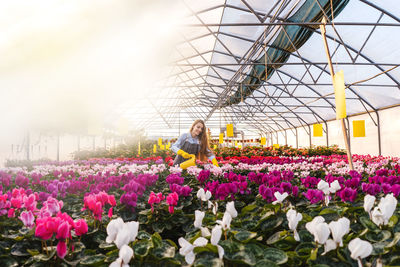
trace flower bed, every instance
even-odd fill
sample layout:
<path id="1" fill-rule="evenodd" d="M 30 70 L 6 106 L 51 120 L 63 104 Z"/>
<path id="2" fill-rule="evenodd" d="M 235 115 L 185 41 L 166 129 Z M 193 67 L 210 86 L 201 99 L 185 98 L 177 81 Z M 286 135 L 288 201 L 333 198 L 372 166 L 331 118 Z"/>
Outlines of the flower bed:
<path id="1" fill-rule="evenodd" d="M 94 159 L 89 161 L 75 161 L 35 165 L 30 168 L 7 168 L 0 171 L 1 190 L 0 201 L 1 266 L 61 264 L 74 265 L 120 266 L 128 263 L 140 266 L 158 265 L 233 266 L 245 265 L 268 266 L 283 265 L 287 266 L 318 265 L 322 266 L 372 264 L 398 265 L 400 260 L 400 210 L 397 200 L 400 190 L 400 159 L 354 155 L 354 171 L 350 171 L 344 155 L 309 157 L 233 157 L 219 158 L 221 168 L 208 164 L 200 164 L 185 171 L 171 165 L 171 158 Z"/>

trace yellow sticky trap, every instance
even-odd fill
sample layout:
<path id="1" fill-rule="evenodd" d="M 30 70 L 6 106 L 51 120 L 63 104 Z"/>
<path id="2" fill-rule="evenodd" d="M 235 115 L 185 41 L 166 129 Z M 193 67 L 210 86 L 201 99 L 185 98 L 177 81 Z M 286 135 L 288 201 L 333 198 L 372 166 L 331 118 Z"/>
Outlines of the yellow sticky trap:
<path id="1" fill-rule="evenodd" d="M 232 137 L 234 136 L 233 129 L 233 124 L 228 124 L 226 125 L 227 137 Z"/>
<path id="2" fill-rule="evenodd" d="M 154 144 L 153 149 L 153 153 L 156 153 L 157 151 L 157 146 L 158 145 Z"/>
<path id="3" fill-rule="evenodd" d="M 333 79 L 333 83 L 335 94 L 336 114 L 336 119 L 339 119 L 346 118 L 346 102 L 345 91 L 344 76 L 343 69 L 335 74 Z"/>
<path id="4" fill-rule="evenodd" d="M 195 156 L 192 157 L 188 160 L 183 162 L 183 163 L 180 164 L 180 168 L 182 168 L 184 170 L 188 168 L 188 167 L 195 166 Z"/>
<path id="5" fill-rule="evenodd" d="M 323 129 L 322 124 L 314 124 L 313 127 L 313 136 L 316 137 L 322 137 L 323 135 Z"/>
<path id="6" fill-rule="evenodd" d="M 365 120 L 354 120 L 353 123 L 353 137 L 364 137 L 366 136 L 365 131 Z"/>
<path id="7" fill-rule="evenodd" d="M 158 138 L 158 145 L 161 146 L 162 144 L 162 138 Z"/>
<path id="8" fill-rule="evenodd" d="M 219 135 L 219 144 L 222 144 L 223 143 L 223 139 L 224 135 L 225 134 L 221 133 Z"/>
<path id="9" fill-rule="evenodd" d="M 217 149 L 217 145 L 214 145 L 213 148 L 216 149 Z"/>
<path id="10" fill-rule="evenodd" d="M 238 148 L 241 149 L 242 149 L 242 145 L 238 145 Z"/>
<path id="11" fill-rule="evenodd" d="M 261 145 L 266 145 L 266 137 L 261 137 L 261 142 L 260 140 Z"/>
<path id="12" fill-rule="evenodd" d="M 142 154 L 141 153 L 141 146 L 139 141 L 138 146 L 138 155 Z"/>
<path id="13" fill-rule="evenodd" d="M 165 149 L 165 145 L 160 145 L 160 150 L 164 150 Z"/>
<path id="14" fill-rule="evenodd" d="M 165 145 L 165 149 L 169 150 L 170 148 L 170 144 L 166 144 L 168 145 Z"/>
<path id="15" fill-rule="evenodd" d="M 272 146 L 276 149 L 279 149 L 280 145 L 279 147 L 279 144 L 275 144 Z"/>
<path id="16" fill-rule="evenodd" d="M 237 141 L 235 139 L 235 147 L 239 146 L 238 145 Z"/>

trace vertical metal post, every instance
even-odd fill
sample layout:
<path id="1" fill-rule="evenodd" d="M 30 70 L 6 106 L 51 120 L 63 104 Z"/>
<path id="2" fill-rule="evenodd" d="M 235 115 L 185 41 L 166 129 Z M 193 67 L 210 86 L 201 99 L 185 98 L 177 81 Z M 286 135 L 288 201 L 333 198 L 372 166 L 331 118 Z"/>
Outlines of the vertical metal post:
<path id="1" fill-rule="evenodd" d="M 325 122 L 326 130 L 326 146 L 329 147 L 329 135 L 328 126 L 327 122 Z"/>
<path id="2" fill-rule="evenodd" d="M 311 129 L 310 125 L 308 125 L 309 131 L 309 143 L 310 149 L 312 146 L 312 142 Z"/>
<path id="3" fill-rule="evenodd" d="M 297 127 L 295 127 L 296 133 L 296 148 L 298 149 L 299 148 L 298 143 L 298 132 Z"/>
<path id="4" fill-rule="evenodd" d="M 332 78 L 332 82 L 334 79 L 334 73 L 335 75 L 333 68 L 331 58 L 327 41 L 326 36 L 326 31 L 325 27 L 326 19 L 324 16 L 322 22 L 324 23 L 320 25 L 321 35 L 322 35 L 326 53 L 331 76 Z M 344 119 L 341 119 L 341 122 L 344 139 L 346 147 L 347 154 L 350 170 L 354 170 L 351 152 L 349 139 L 347 133 L 346 127 Z"/>
<path id="5" fill-rule="evenodd" d="M 380 121 L 380 117 L 377 109 L 376 112 L 377 116 L 377 120 L 378 136 L 378 147 L 379 155 L 382 155 L 381 146 L 381 132 Z"/>
<path id="6" fill-rule="evenodd" d="M 285 145 L 287 146 L 288 145 L 287 138 L 287 131 L 285 130 L 284 129 L 285 133 Z"/>
<path id="7" fill-rule="evenodd" d="M 29 131 L 27 131 L 26 136 L 26 158 L 29 162 L 30 158 L 30 136 Z"/>
<path id="8" fill-rule="evenodd" d="M 57 132 L 57 161 L 61 160 L 60 159 L 60 134 L 61 133 Z"/>

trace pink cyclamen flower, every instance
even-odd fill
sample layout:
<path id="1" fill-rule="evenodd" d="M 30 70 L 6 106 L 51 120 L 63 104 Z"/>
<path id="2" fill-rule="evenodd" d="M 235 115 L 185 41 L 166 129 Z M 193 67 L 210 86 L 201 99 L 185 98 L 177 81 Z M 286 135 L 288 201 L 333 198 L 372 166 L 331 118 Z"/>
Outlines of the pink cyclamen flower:
<path id="1" fill-rule="evenodd" d="M 85 220 L 84 219 L 80 219 L 78 220 L 74 223 L 75 225 L 75 234 L 78 236 L 80 236 L 87 233 L 88 231 L 88 226 Z"/>
<path id="2" fill-rule="evenodd" d="M 179 198 L 178 194 L 175 192 L 173 193 L 171 193 L 167 196 L 166 201 L 169 205 L 169 211 L 171 214 L 174 213 L 174 208 L 177 204 L 177 202 Z"/>
<path id="3" fill-rule="evenodd" d="M 356 189 L 352 189 L 347 187 L 337 193 L 341 197 L 342 201 L 347 202 L 354 202 L 357 196 L 357 191 Z"/>
<path id="4" fill-rule="evenodd" d="M 8 218 L 14 218 L 15 216 L 15 209 L 11 208 L 8 210 Z"/>
<path id="5" fill-rule="evenodd" d="M 110 219 L 113 215 L 113 208 L 111 207 L 108 212 L 108 216 Z"/>
<path id="6" fill-rule="evenodd" d="M 33 213 L 30 211 L 23 211 L 19 217 L 22 222 L 23 222 L 26 227 L 31 228 L 34 226 L 34 221 L 35 219 Z"/>
<path id="7" fill-rule="evenodd" d="M 68 222 L 63 222 L 58 226 L 56 238 L 62 240 L 63 240 L 69 237 L 70 235 L 70 227 Z"/>
<path id="8" fill-rule="evenodd" d="M 66 242 L 62 240 L 60 240 L 57 245 L 57 254 L 60 258 L 64 258 L 65 257 L 67 253 L 67 249 Z"/>

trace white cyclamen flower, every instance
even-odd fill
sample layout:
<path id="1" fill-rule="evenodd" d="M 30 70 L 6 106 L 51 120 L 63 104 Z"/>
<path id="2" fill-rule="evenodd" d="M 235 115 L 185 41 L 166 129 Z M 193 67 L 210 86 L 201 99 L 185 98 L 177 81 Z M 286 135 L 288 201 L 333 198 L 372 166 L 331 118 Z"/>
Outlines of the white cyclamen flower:
<path id="1" fill-rule="evenodd" d="M 133 252 L 132 248 L 127 245 L 123 245 L 119 252 L 119 258 L 115 261 L 110 264 L 110 267 L 129 267 L 129 263 L 131 259 L 133 256 Z"/>
<path id="2" fill-rule="evenodd" d="M 178 242 L 181 247 L 179 251 L 179 253 L 183 256 L 185 256 L 185 260 L 188 264 L 192 264 L 193 263 L 195 259 L 195 255 L 193 251 L 193 250 L 195 247 L 204 246 L 208 243 L 208 240 L 203 237 L 200 237 L 195 240 L 193 244 L 192 244 L 182 237 L 181 236 L 178 240 Z"/>
<path id="3" fill-rule="evenodd" d="M 371 215 L 371 219 L 375 224 L 379 226 L 383 224 L 384 224 L 384 216 L 383 214 L 378 207 L 375 207 L 372 212 Z"/>
<path id="4" fill-rule="evenodd" d="M 231 216 L 233 218 L 237 217 L 238 214 L 236 210 L 234 205 L 234 201 L 230 201 L 232 202 L 228 202 L 226 206 L 226 212 L 228 212 Z"/>
<path id="5" fill-rule="evenodd" d="M 217 202 L 213 203 L 210 201 L 208 201 L 208 208 L 209 210 L 212 206 L 212 211 L 214 215 L 216 215 L 218 208 L 218 204 Z"/>
<path id="6" fill-rule="evenodd" d="M 330 193 L 334 193 L 333 194 L 337 192 L 337 191 L 341 189 L 341 187 L 338 181 L 339 180 L 336 180 L 330 184 Z"/>
<path id="7" fill-rule="evenodd" d="M 107 244 L 108 243 L 111 243 L 115 241 L 116 238 L 119 231 L 120 230 L 121 230 L 124 224 L 122 218 L 119 218 L 111 220 L 107 226 L 106 230 L 108 235 L 106 239 Z"/>
<path id="8" fill-rule="evenodd" d="M 358 265 L 361 267 L 362 266 L 361 259 L 369 256 L 372 252 L 373 248 L 371 244 L 367 241 L 362 240 L 358 238 L 354 238 L 348 245 L 348 247 L 351 253 L 350 257 L 351 256 L 354 259 L 358 261 Z"/>
<path id="9" fill-rule="evenodd" d="M 206 193 L 203 188 L 202 188 L 198 190 L 197 195 L 198 198 L 203 201 L 208 201 L 211 197 L 212 196 L 211 192 L 207 190 Z"/>
<path id="10" fill-rule="evenodd" d="M 272 204 L 282 203 L 284 199 L 288 196 L 288 193 L 286 192 L 285 191 L 282 195 L 281 193 L 277 191 L 277 192 L 274 193 L 274 195 L 276 199 L 276 201 L 273 201 Z"/>
<path id="11" fill-rule="evenodd" d="M 385 197 L 381 199 L 379 205 L 378 203 L 378 208 L 379 208 L 383 215 L 384 223 L 384 225 L 387 225 L 395 210 L 397 205 L 397 200 L 393 195 L 393 193 L 386 195 Z"/>
<path id="12" fill-rule="evenodd" d="M 324 248 L 324 252 L 321 254 L 324 255 L 328 252 L 337 248 L 337 245 L 335 241 L 331 239 L 328 239 L 325 243 Z"/>
<path id="13" fill-rule="evenodd" d="M 133 222 L 128 222 L 123 225 L 122 229 L 120 229 L 114 242 L 119 249 L 124 245 L 128 245 L 131 242 L 135 240 L 138 233 L 139 222 L 131 221 Z"/>
<path id="14" fill-rule="evenodd" d="M 224 230 L 230 229 L 230 225 L 232 220 L 232 218 L 229 212 L 225 212 L 223 218 L 221 222 L 221 220 L 217 220 L 216 222 L 221 225 Z"/>
<path id="15" fill-rule="evenodd" d="M 336 243 L 337 245 L 342 246 L 343 246 L 343 242 L 342 240 L 343 236 L 349 233 L 350 229 L 350 221 L 349 219 L 344 217 L 345 218 L 341 218 L 337 221 L 333 221 L 329 223 L 329 227 L 331 231 L 333 239 Z"/>
<path id="16" fill-rule="evenodd" d="M 328 238 L 330 234 L 330 232 L 329 227 L 327 223 L 325 223 L 325 219 L 321 216 L 317 216 L 310 222 L 306 223 L 306 228 L 310 233 L 314 235 L 314 241 L 320 244 L 325 244 L 325 243 Z"/>
<path id="17" fill-rule="evenodd" d="M 220 225 L 216 225 L 212 230 L 211 239 L 210 241 L 212 245 L 217 246 L 219 257 L 221 259 L 222 259 L 224 254 L 224 250 L 218 243 L 220 240 L 222 233 L 222 228 Z"/>
<path id="18" fill-rule="evenodd" d="M 325 181 L 324 180 L 320 180 L 320 181 L 317 185 L 317 189 L 323 191 L 325 195 L 329 194 L 330 192 L 329 184 Z"/>
<path id="19" fill-rule="evenodd" d="M 294 238 L 296 241 L 300 241 L 300 238 L 298 234 L 296 229 L 298 224 L 298 222 L 302 220 L 302 214 L 295 211 L 296 210 L 291 209 L 287 212 L 286 216 L 288 221 L 288 225 L 290 230 L 294 231 Z"/>
<path id="20" fill-rule="evenodd" d="M 205 215 L 205 212 L 204 212 L 197 210 L 195 212 L 195 216 L 194 227 L 197 228 L 201 228 L 202 224 L 202 221 Z"/>
<path id="21" fill-rule="evenodd" d="M 364 209 L 369 215 L 371 220 L 371 210 L 374 204 L 376 199 L 375 196 L 374 196 L 367 194 L 364 198 Z"/>

